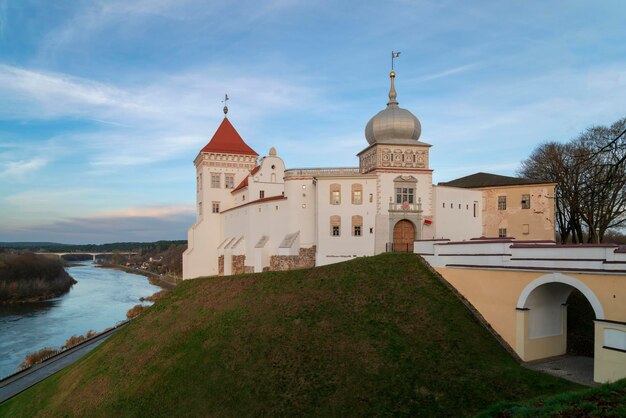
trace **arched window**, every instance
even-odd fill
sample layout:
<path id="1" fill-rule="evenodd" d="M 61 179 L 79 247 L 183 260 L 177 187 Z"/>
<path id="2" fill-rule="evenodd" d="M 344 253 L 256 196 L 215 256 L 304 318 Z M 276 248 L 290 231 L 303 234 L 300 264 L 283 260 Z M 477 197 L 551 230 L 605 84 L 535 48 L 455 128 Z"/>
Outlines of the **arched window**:
<path id="1" fill-rule="evenodd" d="M 341 217 L 337 215 L 334 215 L 330 217 L 330 232 L 331 236 L 340 236 L 341 226 Z"/>
<path id="2" fill-rule="evenodd" d="M 331 184 L 330 187 L 330 204 L 333 205 L 340 205 L 341 203 L 341 186 L 338 184 Z"/>
<path id="3" fill-rule="evenodd" d="M 352 218 L 352 235 L 355 236 L 360 236 L 362 235 L 363 223 L 363 217 L 359 215 L 353 215 Z"/>
<path id="4" fill-rule="evenodd" d="M 356 184 L 352 184 L 351 188 L 352 194 L 352 204 L 359 205 L 361 205 L 363 201 L 363 188 L 362 184 L 358 183 L 354 183 Z"/>

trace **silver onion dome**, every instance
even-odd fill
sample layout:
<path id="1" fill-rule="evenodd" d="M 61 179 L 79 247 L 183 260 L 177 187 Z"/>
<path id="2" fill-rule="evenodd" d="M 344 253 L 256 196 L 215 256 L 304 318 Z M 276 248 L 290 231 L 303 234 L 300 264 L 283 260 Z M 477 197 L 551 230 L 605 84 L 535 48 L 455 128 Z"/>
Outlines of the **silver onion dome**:
<path id="1" fill-rule="evenodd" d="M 377 144 L 413 144 L 419 140 L 421 133 L 421 125 L 419 121 L 410 111 L 400 108 L 396 99 L 397 95 L 394 84 L 395 72 L 391 71 L 390 75 L 391 83 L 389 94 L 389 101 L 386 108 L 378 113 L 370 119 L 365 128 L 365 135 L 367 140 L 370 145 Z"/>

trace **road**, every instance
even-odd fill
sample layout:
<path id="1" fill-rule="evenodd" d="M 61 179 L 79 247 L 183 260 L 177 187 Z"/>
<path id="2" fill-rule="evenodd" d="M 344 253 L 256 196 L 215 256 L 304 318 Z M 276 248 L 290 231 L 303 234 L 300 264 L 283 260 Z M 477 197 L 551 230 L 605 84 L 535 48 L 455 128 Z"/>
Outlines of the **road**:
<path id="1" fill-rule="evenodd" d="M 103 333 L 86 342 L 82 343 L 75 347 L 67 350 L 56 356 L 51 358 L 43 363 L 34 366 L 22 372 L 9 377 L 0 382 L 0 403 L 16 395 L 39 382 L 59 371 L 81 358 L 98 346 L 114 333 L 126 325 L 125 324 Z"/>

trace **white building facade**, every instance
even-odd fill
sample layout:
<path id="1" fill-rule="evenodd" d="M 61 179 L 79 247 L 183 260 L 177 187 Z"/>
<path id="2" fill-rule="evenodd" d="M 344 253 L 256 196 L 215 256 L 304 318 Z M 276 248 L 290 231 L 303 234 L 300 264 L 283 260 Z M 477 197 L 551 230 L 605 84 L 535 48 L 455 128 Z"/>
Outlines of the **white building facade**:
<path id="1" fill-rule="evenodd" d="M 463 240 L 481 236 L 482 226 L 482 191 L 433 185 L 429 157 L 430 145 L 420 140 L 421 124 L 412 113 L 397 106 L 393 70 L 390 74 L 391 84 L 387 106 L 367 123 L 365 133 L 368 145 L 358 154 L 360 166 L 347 168 L 289 169 L 273 148 L 262 158 L 244 142 L 226 117 L 211 140 L 200 152 L 194 162 L 197 173 L 197 220 L 188 232 L 188 248 L 183 256 L 183 277 L 187 279 L 202 276 L 234 274 L 319 266 L 389 251 L 413 252 L 414 242 L 436 238 Z"/>

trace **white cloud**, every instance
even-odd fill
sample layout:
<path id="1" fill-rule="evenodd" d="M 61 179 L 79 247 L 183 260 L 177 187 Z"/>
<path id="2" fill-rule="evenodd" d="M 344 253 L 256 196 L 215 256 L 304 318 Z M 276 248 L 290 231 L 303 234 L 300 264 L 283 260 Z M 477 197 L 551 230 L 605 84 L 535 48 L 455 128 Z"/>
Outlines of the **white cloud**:
<path id="1" fill-rule="evenodd" d="M 434 73 L 406 80 L 406 83 L 418 83 L 446 77 L 457 74 L 465 72 L 479 67 L 479 63 L 472 63 L 448 69 Z"/>
<path id="2" fill-rule="evenodd" d="M 21 181 L 38 170 L 44 167 L 48 162 L 45 158 L 33 158 L 29 160 L 23 160 L 5 163 L 2 171 L 0 171 L 0 179 L 13 180 Z"/>

